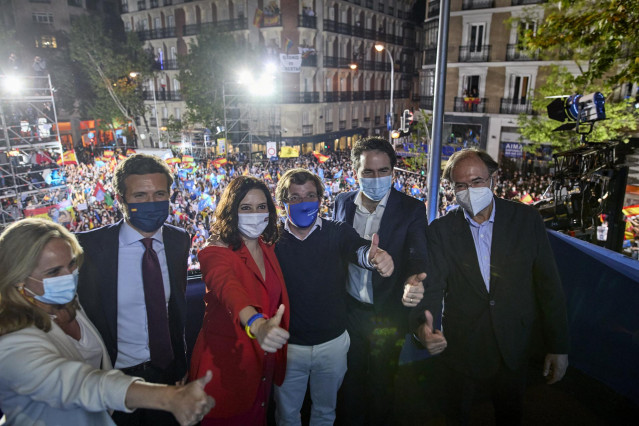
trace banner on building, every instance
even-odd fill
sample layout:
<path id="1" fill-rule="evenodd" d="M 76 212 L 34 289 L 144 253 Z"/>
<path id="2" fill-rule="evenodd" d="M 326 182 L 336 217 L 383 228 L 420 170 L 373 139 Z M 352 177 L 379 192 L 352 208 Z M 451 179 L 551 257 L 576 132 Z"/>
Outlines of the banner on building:
<path id="1" fill-rule="evenodd" d="M 503 153 L 505 157 L 512 158 L 522 158 L 523 154 L 523 146 L 519 143 L 509 142 L 503 144 Z"/>
<path id="2" fill-rule="evenodd" d="M 226 139 L 224 138 L 218 138 L 217 141 L 218 154 L 220 155 L 224 155 L 226 151 Z"/>
<path id="3" fill-rule="evenodd" d="M 302 55 L 300 54 L 280 54 L 280 63 L 282 72 L 293 73 L 298 73 L 301 71 Z"/>

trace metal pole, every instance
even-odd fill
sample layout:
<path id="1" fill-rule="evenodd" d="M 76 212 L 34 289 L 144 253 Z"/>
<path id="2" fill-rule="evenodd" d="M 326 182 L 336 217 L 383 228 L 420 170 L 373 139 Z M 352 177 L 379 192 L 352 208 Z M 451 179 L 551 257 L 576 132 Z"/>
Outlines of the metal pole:
<path id="1" fill-rule="evenodd" d="M 389 144 L 393 145 L 392 137 L 393 121 L 393 104 L 394 82 L 394 63 L 393 58 L 388 48 L 385 48 L 386 51 L 390 60 L 391 68 L 391 74 L 390 79 L 391 77 L 390 88 L 390 113 L 389 120 L 391 128 L 388 132 Z"/>
<path id="2" fill-rule="evenodd" d="M 438 201 L 441 164 L 442 133 L 444 114 L 444 109 L 446 78 L 446 70 L 449 22 L 450 10 L 450 0 L 441 0 L 439 20 L 437 52 L 437 57 L 435 71 L 435 87 L 433 113 L 433 129 L 431 143 L 429 149 L 428 194 L 428 213 L 427 215 L 429 223 L 436 219 L 438 215 L 439 199 Z"/>

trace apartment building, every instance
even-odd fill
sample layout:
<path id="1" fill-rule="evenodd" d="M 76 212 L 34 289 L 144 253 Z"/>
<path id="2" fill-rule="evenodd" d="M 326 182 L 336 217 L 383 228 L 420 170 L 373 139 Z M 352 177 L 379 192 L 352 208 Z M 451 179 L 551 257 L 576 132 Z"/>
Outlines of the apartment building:
<path id="1" fill-rule="evenodd" d="M 449 38 L 448 43 L 443 136 L 447 139 L 443 143 L 454 146 L 478 146 L 486 150 L 502 164 L 507 164 L 518 169 L 539 165 L 544 159 L 525 153 L 518 131 L 518 114 L 533 114 L 530 98 L 536 87 L 544 83 L 547 73 L 544 67 L 553 64 L 560 64 L 576 72 L 574 62 L 540 61 L 537 55 L 527 55 L 518 48 L 519 38 L 523 30 L 536 28 L 543 16 L 542 5 L 546 0 L 450 0 Z M 420 107 L 432 111 L 433 105 L 436 54 L 440 7 L 440 0 L 428 0 L 424 28 L 424 50 L 422 56 L 423 65 L 420 80 Z M 510 24 L 510 18 L 527 18 L 517 25 Z M 549 147 L 543 151 L 548 159 Z"/>
<path id="2" fill-rule="evenodd" d="M 162 135 L 162 143 L 168 140 L 161 127 L 171 118 L 180 119 L 185 110 L 178 79 L 180 56 L 187 53 L 189 45 L 206 26 L 215 26 L 231 33 L 239 45 L 246 45 L 263 52 L 277 65 L 277 93 L 273 97 L 259 101 L 244 97 L 238 105 L 235 91 L 225 95 L 228 128 L 236 124 L 233 120 L 245 120 L 239 127 L 249 133 L 251 138 L 229 139 L 230 144 L 249 143 L 251 152 L 264 151 L 263 141 L 269 140 L 296 147 L 305 152 L 327 148 L 338 149 L 350 146 L 355 138 L 366 135 L 387 135 L 386 116 L 390 108 L 391 86 L 393 93 L 394 128 L 398 128 L 401 111 L 414 108 L 419 100 L 419 51 L 423 37 L 421 33 L 422 16 L 415 18 L 413 11 L 417 0 L 383 0 L 207 0 L 121 0 L 121 15 L 126 31 L 136 31 L 147 47 L 153 50 L 160 69 L 155 78 L 147 82 L 145 94 L 149 109 L 148 120 L 154 128 L 148 133 Z M 243 111 L 237 117 L 231 109 L 239 105 Z M 380 52 L 374 48 L 379 43 L 385 48 Z"/>

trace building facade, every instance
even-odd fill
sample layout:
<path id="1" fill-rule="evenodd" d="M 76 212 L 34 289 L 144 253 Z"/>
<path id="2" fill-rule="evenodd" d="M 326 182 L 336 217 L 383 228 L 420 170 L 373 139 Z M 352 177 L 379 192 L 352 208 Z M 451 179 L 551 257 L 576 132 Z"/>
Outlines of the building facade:
<path id="1" fill-rule="evenodd" d="M 263 142 L 269 140 L 297 147 L 303 152 L 327 148 L 338 149 L 350 146 L 354 137 L 365 135 L 387 135 L 386 116 L 390 108 L 391 86 L 393 90 L 393 128 L 398 128 L 401 111 L 417 106 L 419 98 L 419 55 L 422 17 L 414 18 L 415 0 L 303 0 L 217 0 L 213 1 L 157 0 L 121 0 L 121 16 L 127 31 L 135 31 L 148 47 L 152 48 L 161 68 L 154 79 L 146 83 L 146 100 L 149 106 L 150 135 L 161 134 L 162 144 L 168 141 L 161 128 L 172 118 L 180 120 L 185 110 L 178 79 L 180 56 L 187 54 L 189 45 L 206 26 L 214 26 L 230 32 L 238 43 L 265 52 L 268 59 L 277 64 L 278 91 L 272 98 L 254 102 L 246 97 L 242 99 L 241 127 L 250 134 L 249 144 L 251 152 L 264 151 Z M 233 126 L 235 118 L 226 117 L 227 128 Z M 230 96 L 224 97 L 232 107 L 237 99 Z M 380 43 L 385 50 L 378 52 L 374 47 Z"/>
<path id="2" fill-rule="evenodd" d="M 526 170 L 527 166 L 538 167 L 542 157 L 525 153 L 518 129 L 518 114 L 533 114 L 530 98 L 536 87 L 544 83 L 549 65 L 561 65 L 576 72 L 575 63 L 568 61 L 542 61 L 535 55 L 527 55 L 519 48 L 520 36 L 527 29 L 535 30 L 543 15 L 542 5 L 546 0 L 450 0 L 449 38 L 448 43 L 443 137 L 447 138 L 443 143 L 454 146 L 478 146 L 486 150 L 503 165 L 507 164 L 513 168 Z M 424 30 L 424 50 L 422 54 L 423 66 L 420 81 L 420 108 L 432 111 L 435 82 L 435 68 L 440 8 L 440 0 L 428 0 Z M 521 21 L 512 23 L 518 18 L 526 18 Z"/>

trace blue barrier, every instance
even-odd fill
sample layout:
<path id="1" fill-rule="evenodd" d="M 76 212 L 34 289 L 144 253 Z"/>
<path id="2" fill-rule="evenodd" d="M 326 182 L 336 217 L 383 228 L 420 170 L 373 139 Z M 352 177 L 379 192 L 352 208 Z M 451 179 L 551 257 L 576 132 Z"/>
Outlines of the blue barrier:
<path id="1" fill-rule="evenodd" d="M 566 297 L 570 330 L 571 344 L 569 358 L 570 364 L 592 377 L 602 382 L 620 394 L 639 404 L 639 262 L 609 250 L 554 231 L 549 231 L 550 242 L 558 264 Z"/>

